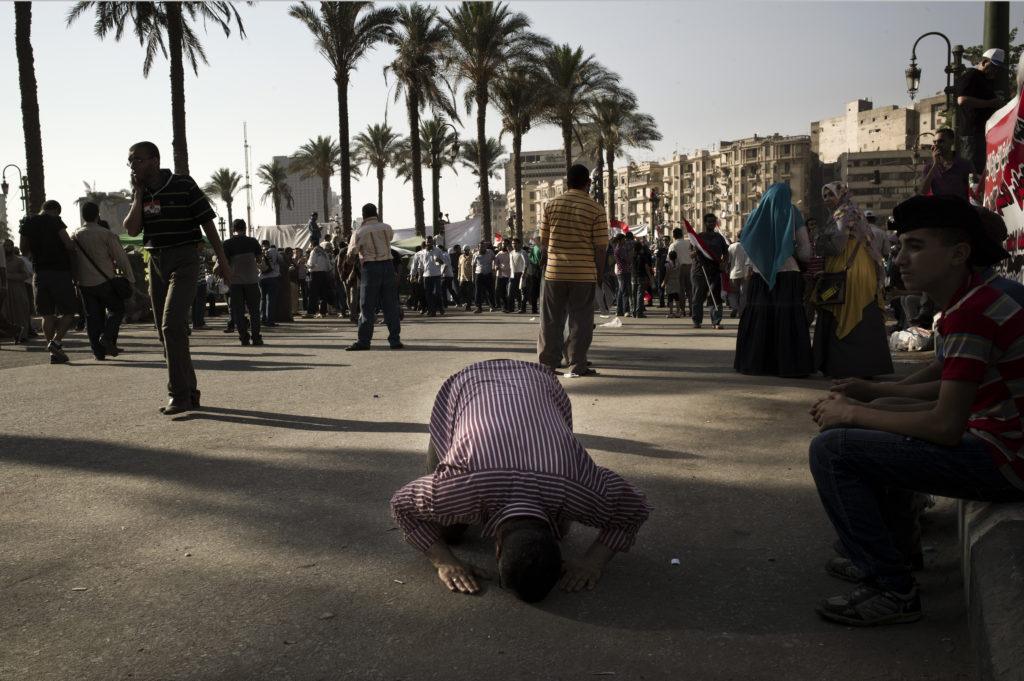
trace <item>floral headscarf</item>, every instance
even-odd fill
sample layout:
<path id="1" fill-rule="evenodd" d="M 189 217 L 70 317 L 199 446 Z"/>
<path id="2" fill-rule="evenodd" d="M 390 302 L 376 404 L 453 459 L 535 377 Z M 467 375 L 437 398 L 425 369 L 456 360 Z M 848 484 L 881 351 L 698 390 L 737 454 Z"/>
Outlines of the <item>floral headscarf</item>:
<path id="1" fill-rule="evenodd" d="M 847 184 L 843 182 L 838 181 L 828 183 L 822 187 L 822 195 L 824 199 L 826 190 L 830 192 L 838 199 L 838 204 L 829 219 L 828 223 L 836 223 L 845 231 L 854 235 L 864 246 L 871 247 L 872 243 L 870 227 L 859 207 L 855 204 L 850 196 Z"/>

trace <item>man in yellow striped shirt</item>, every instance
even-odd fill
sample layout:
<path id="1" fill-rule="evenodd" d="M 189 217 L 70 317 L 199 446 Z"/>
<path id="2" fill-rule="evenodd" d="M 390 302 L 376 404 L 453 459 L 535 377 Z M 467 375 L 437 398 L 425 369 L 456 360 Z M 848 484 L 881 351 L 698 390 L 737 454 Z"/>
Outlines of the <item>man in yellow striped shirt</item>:
<path id="1" fill-rule="evenodd" d="M 603 206 L 589 197 L 588 192 L 591 182 L 589 171 L 585 166 L 577 164 L 571 167 L 567 178 L 568 190 L 545 206 L 540 233 L 540 247 L 546 257 L 543 286 L 541 327 L 538 343 L 538 362 L 554 370 L 561 362 L 563 328 L 568 318 L 569 333 L 567 344 L 569 368 L 566 376 L 583 376 L 594 373 L 588 366 L 587 355 L 593 336 L 593 315 L 596 283 L 602 279 L 608 238 L 608 221 Z"/>

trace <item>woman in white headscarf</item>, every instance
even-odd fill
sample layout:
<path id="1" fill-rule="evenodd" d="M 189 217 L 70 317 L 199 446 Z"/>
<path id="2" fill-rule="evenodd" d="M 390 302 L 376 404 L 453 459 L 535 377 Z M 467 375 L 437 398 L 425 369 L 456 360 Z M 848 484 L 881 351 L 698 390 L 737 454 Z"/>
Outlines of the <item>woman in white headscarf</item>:
<path id="1" fill-rule="evenodd" d="M 846 272 L 844 297 L 842 303 L 817 305 L 818 314 L 813 345 L 816 369 L 833 378 L 864 377 L 893 373 L 893 367 L 885 331 L 885 304 L 879 286 L 878 276 L 880 257 L 872 244 L 871 230 L 861 211 L 852 200 L 845 182 L 831 182 L 822 188 L 823 201 L 833 213 L 820 233 L 821 237 L 815 244 L 816 253 L 825 257 L 824 273 Z"/>

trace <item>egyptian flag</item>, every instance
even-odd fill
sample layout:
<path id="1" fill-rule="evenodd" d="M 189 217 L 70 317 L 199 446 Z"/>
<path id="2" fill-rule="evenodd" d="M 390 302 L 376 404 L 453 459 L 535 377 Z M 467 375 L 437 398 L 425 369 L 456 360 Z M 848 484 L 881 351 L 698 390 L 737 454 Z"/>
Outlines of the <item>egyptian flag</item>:
<path id="1" fill-rule="evenodd" d="M 628 233 L 629 229 L 628 223 L 616 220 L 617 219 L 610 219 L 610 225 L 612 229 L 618 229 L 625 233 Z"/>
<path id="2" fill-rule="evenodd" d="M 986 125 L 987 158 L 983 204 L 987 208 L 1001 214 L 1010 233 L 1018 232 L 1024 222 L 1024 99 L 1019 92 L 1016 97 L 989 118 Z M 1009 241 L 1005 244 L 1008 250 L 1022 245 L 1017 238 L 1016 243 Z M 983 169 L 975 169 L 979 174 Z"/>
<path id="3" fill-rule="evenodd" d="M 710 261 L 720 265 L 723 259 L 715 256 L 699 234 L 695 232 L 691 224 L 684 217 L 683 222 L 690 242 L 697 251 Z M 719 274 L 722 282 L 721 289 L 724 294 L 730 293 L 731 289 L 730 280 L 728 276 L 728 272 L 724 271 L 719 267 Z"/>

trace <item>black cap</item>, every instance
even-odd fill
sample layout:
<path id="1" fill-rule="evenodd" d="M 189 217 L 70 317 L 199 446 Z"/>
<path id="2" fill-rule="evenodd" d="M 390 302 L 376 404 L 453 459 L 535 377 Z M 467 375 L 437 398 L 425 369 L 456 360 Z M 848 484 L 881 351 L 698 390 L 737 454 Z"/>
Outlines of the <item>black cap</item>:
<path id="1" fill-rule="evenodd" d="M 986 267 L 1005 259 L 1009 255 L 1000 244 L 992 240 L 988 235 L 977 212 L 969 202 L 959 197 L 947 195 L 931 196 L 914 196 L 895 207 L 892 214 L 893 228 L 900 234 L 923 228 L 940 229 L 964 229 L 970 234 L 972 251 L 971 263 L 977 266 Z"/>

